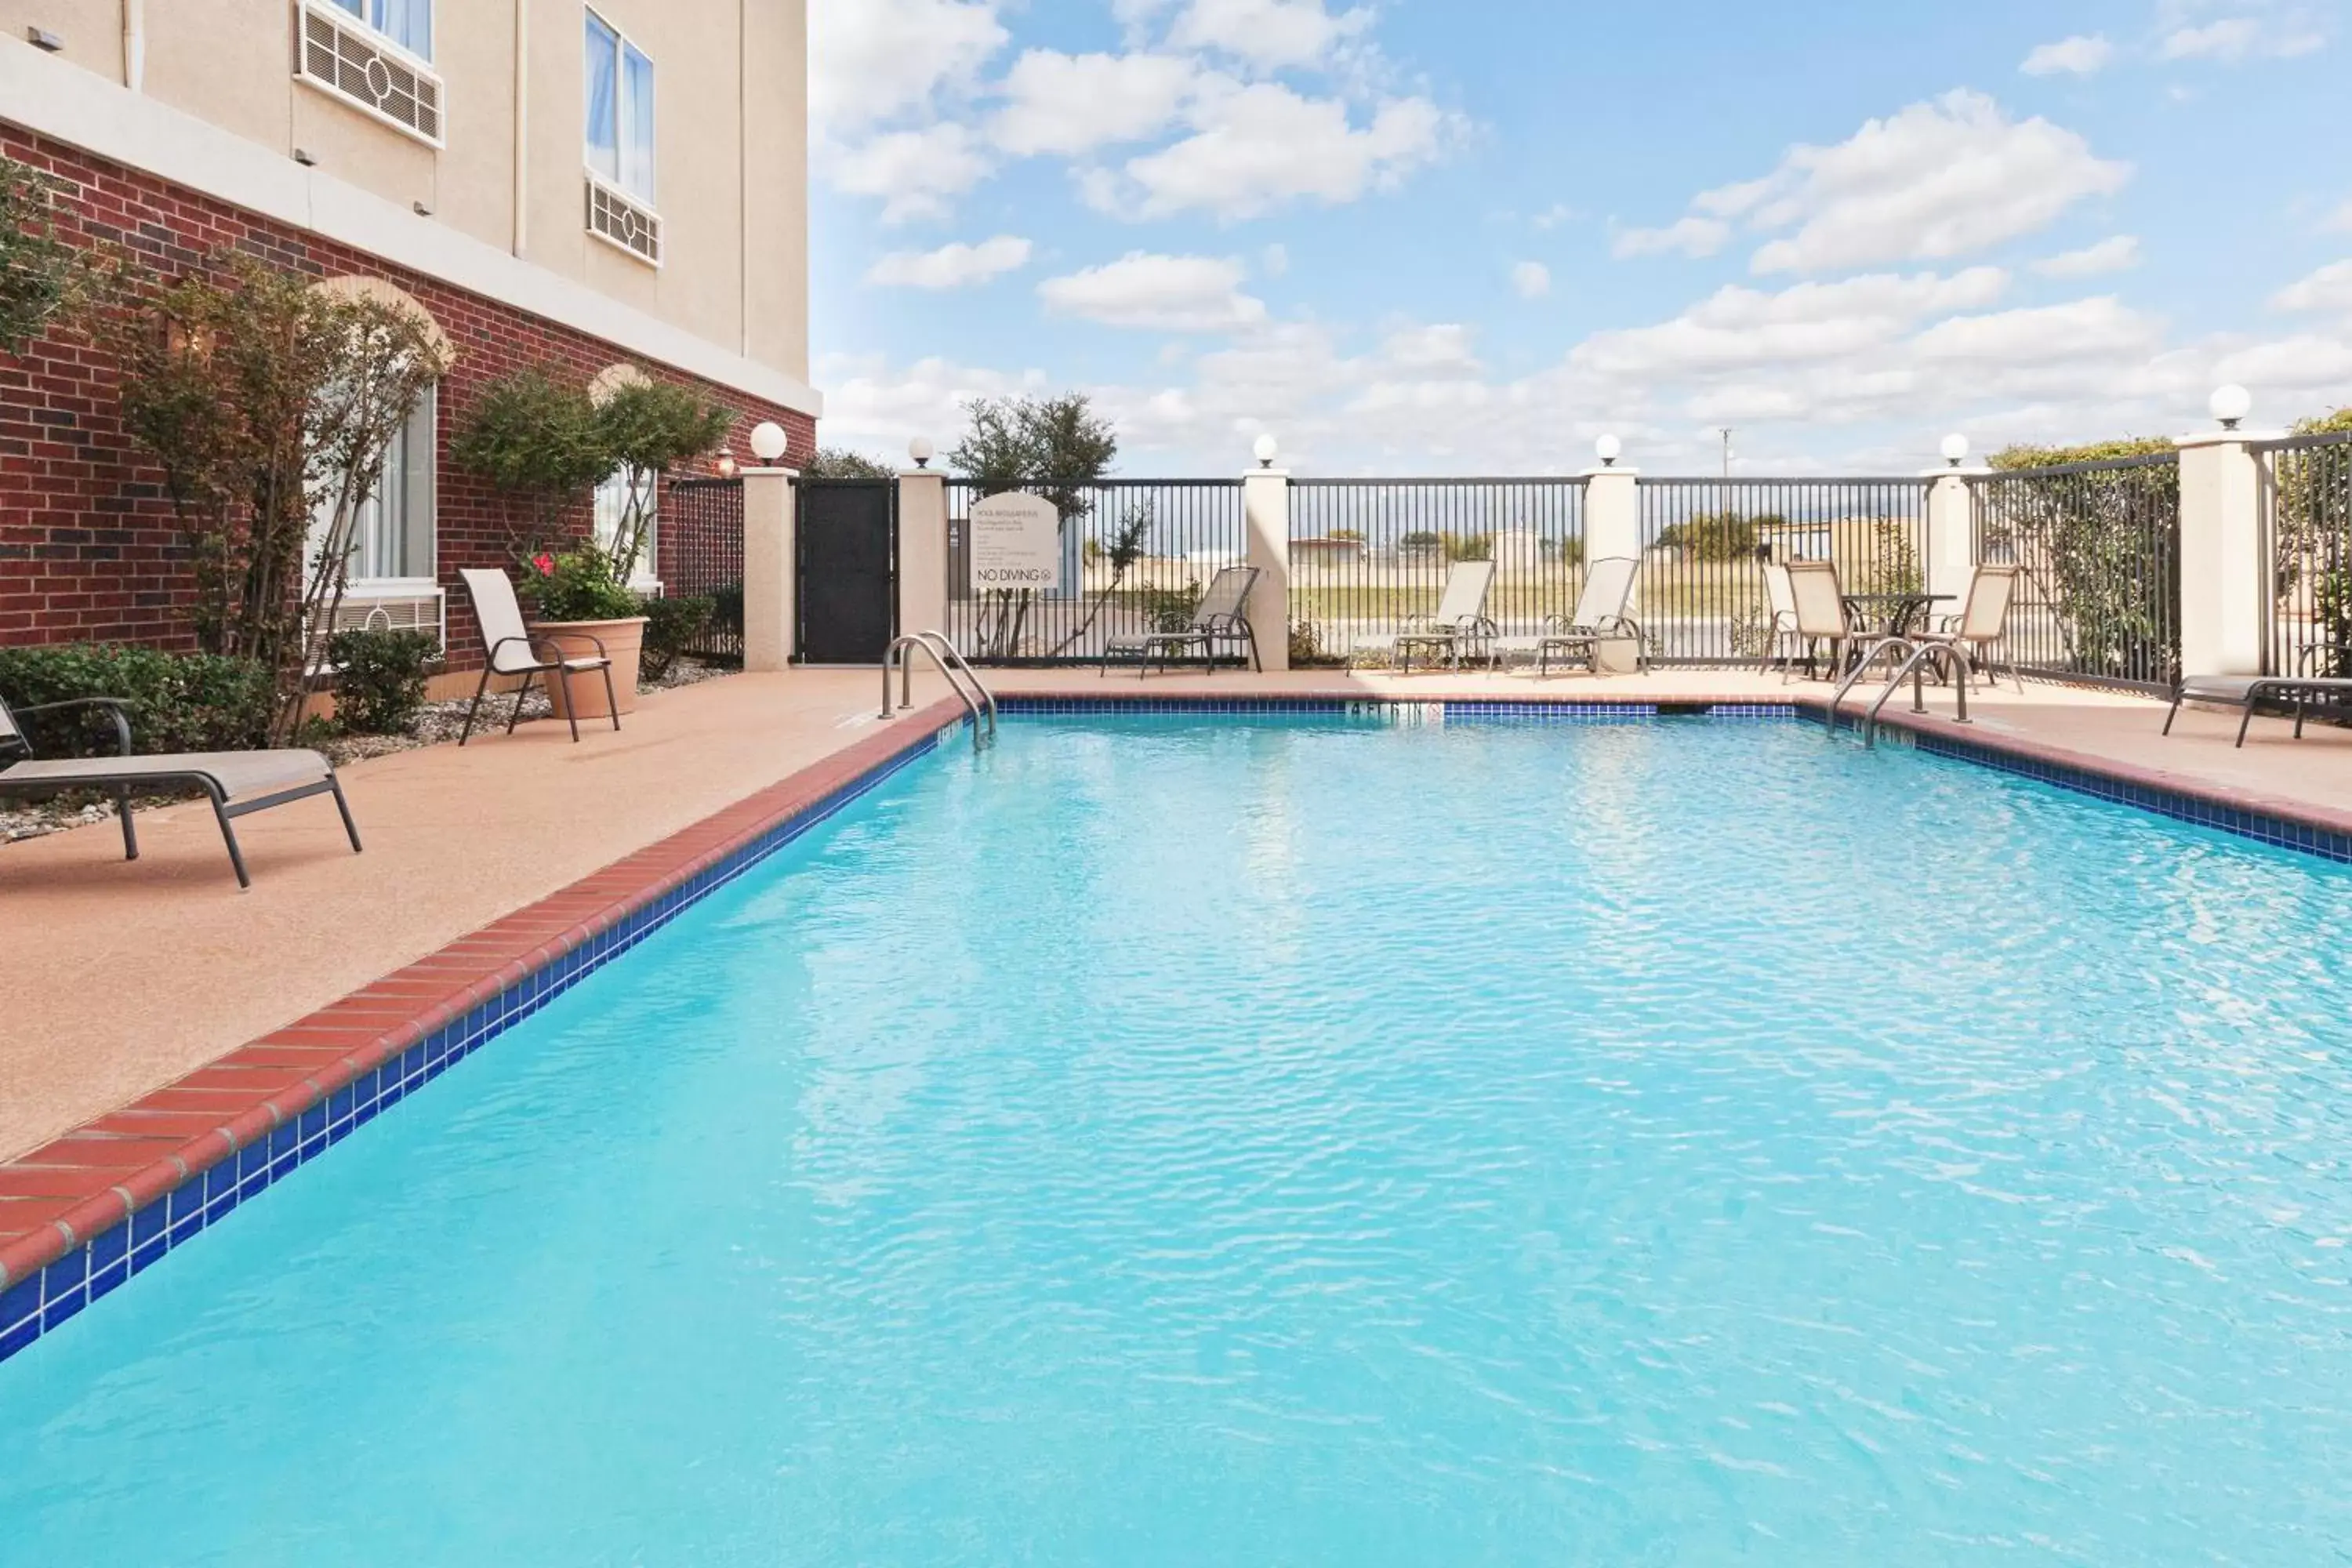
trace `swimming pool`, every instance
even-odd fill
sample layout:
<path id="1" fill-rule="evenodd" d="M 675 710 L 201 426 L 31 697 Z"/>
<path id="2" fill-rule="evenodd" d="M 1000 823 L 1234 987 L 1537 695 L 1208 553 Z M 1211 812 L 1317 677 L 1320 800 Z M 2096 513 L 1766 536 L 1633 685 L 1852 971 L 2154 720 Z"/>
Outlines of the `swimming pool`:
<path id="1" fill-rule="evenodd" d="M 2352 1552 L 2347 1007 L 2352 870 L 1943 758 L 1832 742 L 1808 725 L 1715 719 L 1534 727 L 1158 716 L 1015 722 L 987 756 L 941 750 L 578 986 L 454 1075 L 0 1368 L 0 1562 L 1528 1563 L 1975 1561 L 1995 1548 L 2097 1562 L 2311 1563 Z"/>

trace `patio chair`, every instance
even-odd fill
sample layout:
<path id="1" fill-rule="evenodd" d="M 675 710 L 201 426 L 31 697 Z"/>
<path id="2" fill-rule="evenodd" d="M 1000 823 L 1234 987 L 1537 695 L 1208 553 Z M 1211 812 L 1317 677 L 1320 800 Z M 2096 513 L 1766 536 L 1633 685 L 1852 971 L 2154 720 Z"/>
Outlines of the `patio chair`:
<path id="1" fill-rule="evenodd" d="M 1842 587 L 1835 564 L 1825 561 L 1797 561 L 1787 563 L 1795 634 L 1804 644 L 1807 679 L 1812 679 L 1816 649 L 1824 643 L 1830 647 L 1832 677 L 1843 672 L 1852 654 L 1858 652 L 1866 635 L 1856 629 L 1848 618 Z"/>
<path id="2" fill-rule="evenodd" d="M 1188 624 L 1181 629 L 1108 640 L 1099 665 L 1105 675 L 1114 657 L 1133 657 L 1138 661 L 1139 679 L 1148 677 L 1154 663 L 1165 667 L 1171 654 L 1196 648 L 1205 668 L 1213 670 L 1217 644 L 1238 642 L 1245 647 L 1251 668 L 1263 671 L 1254 629 L 1246 615 L 1246 601 L 1261 573 L 1256 566 L 1238 565 L 1221 568 L 1205 589 Z"/>
<path id="3" fill-rule="evenodd" d="M 131 801 L 135 788 L 181 786 L 200 789 L 209 800 L 240 888 L 250 888 L 250 876 L 232 825 L 234 818 L 316 795 L 331 794 L 354 853 L 362 850 L 361 838 L 331 762 L 314 750 L 281 750 L 134 756 L 126 702 L 110 698 L 87 698 L 11 710 L 0 700 L 0 797 L 37 797 L 81 788 L 111 794 L 120 819 L 126 861 L 140 858 Z M 119 749 L 117 755 L 91 759 L 37 758 L 17 717 L 76 709 L 103 709 L 112 721 Z"/>
<path id="4" fill-rule="evenodd" d="M 569 699 L 577 676 L 601 672 L 614 731 L 621 729 L 618 704 L 613 689 L 611 660 L 599 639 L 587 633 L 565 633 L 588 638 L 599 650 L 595 657 L 568 657 L 550 637 L 533 637 L 527 627 L 511 583 L 503 571 L 465 568 L 459 574 L 471 602 L 488 655 L 461 732 L 460 747 L 466 744 L 492 677 L 521 676 L 507 732 L 513 733 L 534 677 L 544 682 L 552 699 L 554 679 L 562 678 L 566 699 L 563 707 L 575 744 L 580 739 L 576 703 Z"/>
<path id="5" fill-rule="evenodd" d="M 1982 564 L 1976 568 L 1963 608 L 1958 615 L 1942 617 L 1935 629 L 1911 634 L 1908 639 L 1915 646 L 1942 646 L 1960 655 L 1960 679 L 1971 679 L 1980 669 L 1997 680 L 1997 669 L 1992 661 L 1992 650 L 2002 638 L 2021 568 L 2013 564 Z M 2010 670 L 2021 693 L 2024 689 L 2021 672 L 2012 665 Z"/>
<path id="6" fill-rule="evenodd" d="M 1787 563 L 1768 561 L 1761 565 L 1767 594 L 1768 618 L 1759 673 L 1768 673 L 1777 661 L 1785 669 L 1792 656 L 1784 650 L 1792 645 L 1801 651 L 1807 647 L 1797 628 L 1795 595 Z"/>
<path id="7" fill-rule="evenodd" d="M 1484 654 L 1491 664 L 1500 658 L 1495 643 L 1498 628 L 1484 613 L 1496 572 L 1494 561 L 1458 561 L 1450 566 L 1434 613 L 1406 615 L 1395 635 L 1364 639 L 1354 646 L 1354 652 L 1385 652 L 1397 660 L 1400 673 L 1410 673 L 1413 652 L 1418 648 L 1457 668 L 1467 651 L 1472 658 Z"/>
<path id="8" fill-rule="evenodd" d="M 1641 564 L 1635 558 L 1606 557 L 1591 563 L 1571 616 L 1547 616 L 1546 630 L 1538 636 L 1498 637 L 1493 643 L 1498 657 L 1532 651 L 1538 655 L 1539 677 L 1547 677 L 1555 655 L 1570 664 L 1580 658 L 1588 669 L 1596 669 L 1600 642 L 1631 636 L 1640 647 L 1641 627 L 1626 614 Z M 1646 652 L 1637 653 L 1637 661 L 1646 669 Z"/>
<path id="9" fill-rule="evenodd" d="M 2258 706 L 2266 700 L 2293 701 L 2294 716 L 2294 738 L 2301 741 L 2311 708 L 2342 709 L 2352 706 L 2352 678 L 2297 676 L 2242 676 L 2186 678 L 2177 683 L 2173 700 L 2162 733 L 2168 738 L 2182 705 L 2189 703 L 2240 708 L 2242 716 L 2235 744 L 2242 749 Z M 2310 643 L 2298 649 L 2297 670 L 2307 668 L 2313 656 L 2328 647 L 2325 643 Z"/>

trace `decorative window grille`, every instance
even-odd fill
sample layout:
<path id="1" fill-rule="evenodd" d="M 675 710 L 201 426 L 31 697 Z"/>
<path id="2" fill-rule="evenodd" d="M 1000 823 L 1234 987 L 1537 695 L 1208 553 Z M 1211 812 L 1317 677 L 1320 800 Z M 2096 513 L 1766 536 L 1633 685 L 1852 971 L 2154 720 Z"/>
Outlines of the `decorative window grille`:
<path id="1" fill-rule="evenodd" d="M 592 174 L 586 180 L 586 226 L 591 233 L 654 267 L 662 265 L 662 222 L 659 216 Z"/>
<path id="2" fill-rule="evenodd" d="M 440 79 L 418 60 L 326 0 L 300 0 L 297 72 L 298 79 L 436 148 L 443 147 L 444 87 Z"/>

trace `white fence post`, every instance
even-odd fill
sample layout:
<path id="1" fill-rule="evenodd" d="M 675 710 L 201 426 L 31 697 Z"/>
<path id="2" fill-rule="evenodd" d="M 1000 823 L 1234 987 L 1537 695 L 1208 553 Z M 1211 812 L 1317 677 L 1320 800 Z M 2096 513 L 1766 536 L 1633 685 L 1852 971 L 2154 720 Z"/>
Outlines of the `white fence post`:
<path id="1" fill-rule="evenodd" d="M 744 552 L 743 632 L 745 668 L 749 672 L 788 669 L 796 652 L 795 517 L 795 469 L 756 467 L 743 471 Z"/>
<path id="2" fill-rule="evenodd" d="M 948 519 L 944 476 L 935 471 L 921 468 L 898 475 L 898 628 L 901 634 L 928 630 L 945 630 L 948 595 Z"/>
<path id="3" fill-rule="evenodd" d="M 1639 470 L 1611 465 L 1587 470 L 1583 518 L 1583 559 L 1586 564 L 1609 558 L 1643 559 L 1639 500 Z"/>
<path id="4" fill-rule="evenodd" d="M 1978 565 L 1974 527 L 1974 488 L 1970 480 L 1991 472 L 1986 468 L 1962 468 L 1969 448 L 1965 437 L 1955 436 L 1945 441 L 1946 468 L 1924 471 L 1922 478 L 1929 481 L 1926 510 L 1926 590 L 1930 595 L 1949 597 L 1954 613 L 1963 607 Z"/>
<path id="5" fill-rule="evenodd" d="M 1272 468 L 1270 455 L 1261 445 L 1261 468 L 1245 474 L 1242 481 L 1245 527 L 1246 563 L 1260 572 L 1247 601 L 1246 614 L 1257 641 L 1260 658 L 1265 671 L 1286 671 L 1290 668 L 1289 648 L 1290 574 L 1289 570 L 1289 472 Z"/>
<path id="6" fill-rule="evenodd" d="M 2186 678 L 2262 674 L 2265 653 L 2264 601 L 2271 590 L 2262 528 L 2262 463 L 2252 446 L 2266 437 L 2236 428 L 2248 405 L 2242 389 L 2225 387 L 2214 395 L 2213 406 L 2223 428 L 2179 438 L 2181 675 Z"/>

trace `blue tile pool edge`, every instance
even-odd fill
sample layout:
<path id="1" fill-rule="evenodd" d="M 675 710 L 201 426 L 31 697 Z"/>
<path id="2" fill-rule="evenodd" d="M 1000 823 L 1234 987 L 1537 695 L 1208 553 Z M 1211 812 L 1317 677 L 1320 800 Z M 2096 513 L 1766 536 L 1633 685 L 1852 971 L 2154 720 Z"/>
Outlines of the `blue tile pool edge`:
<path id="1" fill-rule="evenodd" d="M 17 1280 L 0 1285 L 0 1363 L 21 1352 L 384 1112 L 698 904 L 905 770 L 967 733 L 968 720 L 910 740 L 905 747 L 723 856 L 718 862 L 648 896 L 614 923 L 521 977 L 497 995 L 434 1031 L 291 1119 Z"/>

